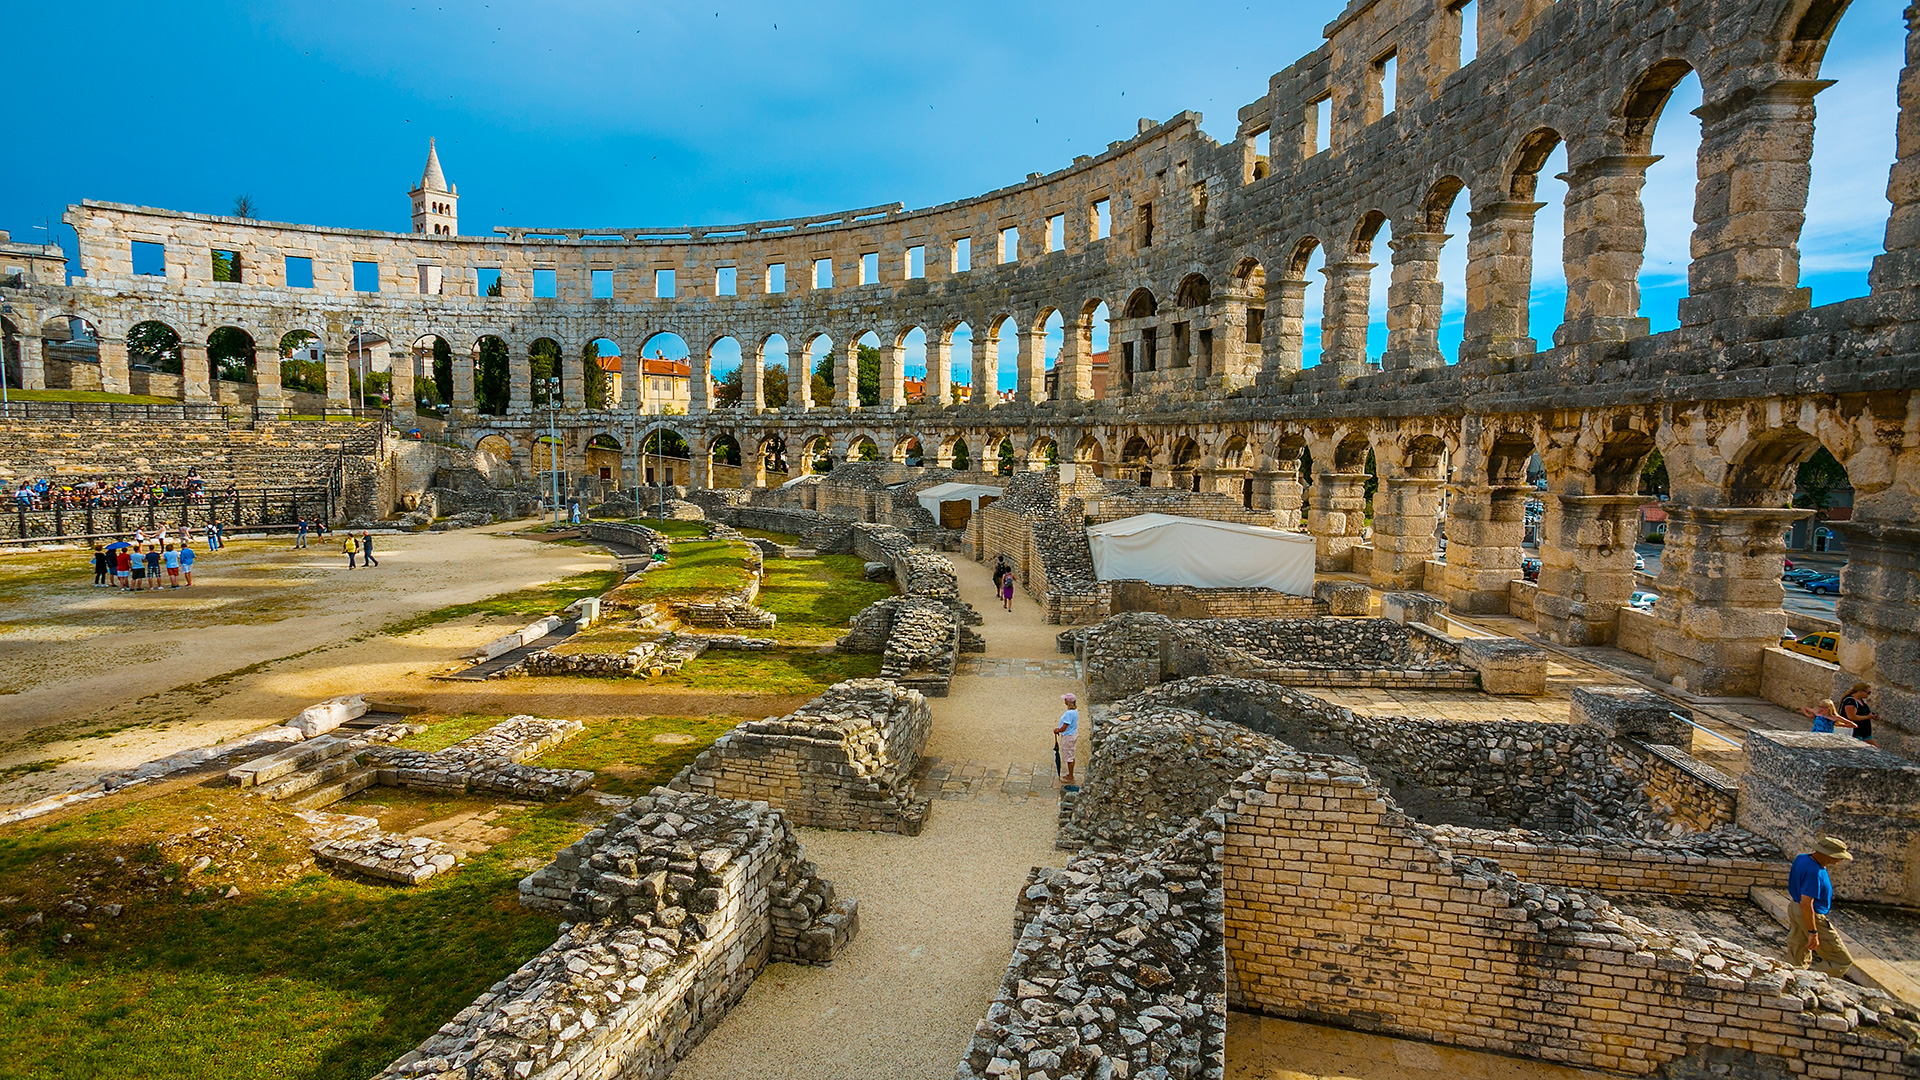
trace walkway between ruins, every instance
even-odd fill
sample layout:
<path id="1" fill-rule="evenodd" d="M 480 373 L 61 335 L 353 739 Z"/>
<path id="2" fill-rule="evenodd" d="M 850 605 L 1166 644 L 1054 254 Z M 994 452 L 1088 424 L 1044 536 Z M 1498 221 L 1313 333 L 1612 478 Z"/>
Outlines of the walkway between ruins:
<path id="1" fill-rule="evenodd" d="M 925 790 L 936 799 L 921 837 L 799 829 L 810 855 L 840 892 L 859 899 L 861 932 L 830 968 L 770 965 L 716 1030 L 678 1067 L 675 1080 L 735 1080 L 746 1075 L 774 1080 L 950 1080 L 1010 960 L 1015 899 L 1032 865 L 1056 865 L 1067 856 L 1052 849 L 1057 806 L 1050 733 L 1062 693 L 1077 689 L 1078 680 L 1055 649 L 1054 634 L 1031 599 L 1021 595 L 1012 614 L 1001 610 L 986 566 L 955 557 L 962 594 L 985 618 L 986 655 L 965 657 L 949 697 L 932 701 L 933 725 L 926 752 L 934 779 Z"/>

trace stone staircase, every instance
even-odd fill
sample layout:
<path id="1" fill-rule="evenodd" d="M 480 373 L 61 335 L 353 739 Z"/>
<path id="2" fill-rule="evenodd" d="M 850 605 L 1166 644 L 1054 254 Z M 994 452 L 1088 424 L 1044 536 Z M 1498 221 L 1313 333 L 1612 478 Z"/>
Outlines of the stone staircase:
<path id="1" fill-rule="evenodd" d="M 243 488 L 318 485 L 328 482 L 341 455 L 366 456 L 378 452 L 383 436 L 378 423 L 286 422 L 249 429 L 229 429 L 223 421 L 174 421 L 0 420 L 0 479 L 26 477 L 122 478 L 135 474 L 183 474 L 195 469 L 211 491 L 234 484 Z"/>
<path id="2" fill-rule="evenodd" d="M 268 800 L 283 803 L 296 810 L 311 811 L 330 806 L 378 783 L 379 769 L 362 765 L 359 755 L 372 746 L 394 742 L 420 729 L 407 724 L 385 724 L 368 730 L 320 736 L 237 766 L 226 774 L 241 788 Z"/>

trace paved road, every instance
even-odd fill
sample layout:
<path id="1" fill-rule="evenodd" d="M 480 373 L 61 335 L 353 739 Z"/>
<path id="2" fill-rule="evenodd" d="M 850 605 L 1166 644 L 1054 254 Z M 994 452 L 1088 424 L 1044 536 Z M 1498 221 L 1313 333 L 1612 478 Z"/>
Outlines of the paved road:
<path id="1" fill-rule="evenodd" d="M 1806 614 L 1828 619 L 1835 618 L 1836 599 L 1830 596 L 1815 597 L 1797 586 L 1786 585 L 1783 607 L 1790 614 Z M 1822 555 L 1794 555 L 1793 560 L 1797 566 L 1805 565 L 1837 571 L 1846 565 L 1845 557 Z M 1638 544 L 1636 550 L 1644 560 L 1646 573 L 1657 577 L 1660 571 L 1660 558 L 1663 548 L 1656 544 Z"/>

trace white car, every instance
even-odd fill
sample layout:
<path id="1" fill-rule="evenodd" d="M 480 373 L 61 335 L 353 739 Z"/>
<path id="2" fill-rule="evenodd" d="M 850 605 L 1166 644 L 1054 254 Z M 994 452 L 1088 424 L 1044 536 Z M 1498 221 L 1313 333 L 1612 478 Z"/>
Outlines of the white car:
<path id="1" fill-rule="evenodd" d="M 1659 598 L 1656 593 L 1644 591 L 1634 591 L 1630 598 L 1629 605 L 1639 611 L 1650 611 L 1657 602 Z"/>
<path id="2" fill-rule="evenodd" d="M 1635 559 L 1635 570 L 1638 572 L 1643 572 L 1646 570 L 1644 557 L 1636 552 Z"/>

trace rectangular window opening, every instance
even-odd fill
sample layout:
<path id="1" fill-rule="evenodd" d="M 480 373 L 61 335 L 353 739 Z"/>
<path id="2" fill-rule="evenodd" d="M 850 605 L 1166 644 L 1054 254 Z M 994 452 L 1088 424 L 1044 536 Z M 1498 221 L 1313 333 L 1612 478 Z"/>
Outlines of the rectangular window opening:
<path id="1" fill-rule="evenodd" d="M 879 252 L 869 252 L 861 254 L 860 261 L 859 284 L 865 285 L 879 283 L 880 279 L 879 258 Z"/>
<path id="2" fill-rule="evenodd" d="M 1457 32 L 1459 44 L 1458 61 L 1460 68 L 1470 64 L 1477 58 L 1478 46 L 1478 9 L 1477 0 L 1469 0 L 1453 9 L 1457 24 Z"/>
<path id="3" fill-rule="evenodd" d="M 609 269 L 592 269 L 590 273 L 591 297 L 597 299 L 611 299 L 613 295 L 613 271 Z"/>
<path id="4" fill-rule="evenodd" d="M 1017 263 L 1019 255 L 1019 231 L 1017 226 L 1010 226 L 1000 230 L 999 237 L 999 263 Z"/>
<path id="5" fill-rule="evenodd" d="M 1057 214 L 1048 218 L 1046 225 L 1046 251 L 1050 253 L 1065 250 L 1065 214 Z"/>
<path id="6" fill-rule="evenodd" d="M 311 257 L 287 256 L 285 260 L 286 285 L 291 288 L 313 288 L 313 266 Z"/>
<path id="7" fill-rule="evenodd" d="M 1137 229 L 1136 233 L 1137 241 L 1137 247 L 1142 248 L 1150 247 L 1153 242 L 1154 217 L 1153 206 L 1152 202 L 1147 202 L 1138 207 L 1136 215 Z"/>
<path id="8" fill-rule="evenodd" d="M 242 279 L 241 272 L 241 257 L 238 251 L 214 249 L 211 254 L 211 265 L 212 277 L 215 282 L 240 283 Z"/>
<path id="9" fill-rule="evenodd" d="M 1207 224 L 1208 200 L 1207 184 L 1203 181 L 1192 185 L 1193 228 L 1197 231 L 1205 228 Z"/>
<path id="10" fill-rule="evenodd" d="M 481 297 L 499 297 L 503 295 L 502 272 L 499 267 L 478 267 L 476 271 L 476 294 Z"/>
<path id="11" fill-rule="evenodd" d="M 1383 118 L 1392 114 L 1395 108 L 1397 84 L 1397 54 L 1390 53 L 1376 62 L 1375 68 L 1379 81 L 1381 107 L 1379 115 Z"/>
<path id="12" fill-rule="evenodd" d="M 440 295 L 443 290 L 443 268 L 433 264 L 422 264 L 417 267 L 417 290 L 422 295 Z"/>
<path id="13" fill-rule="evenodd" d="M 964 237 L 955 240 L 953 251 L 953 271 L 956 273 L 969 271 L 971 267 L 971 237 Z"/>
<path id="14" fill-rule="evenodd" d="M 376 293 L 380 291 L 380 270 L 378 262 L 368 261 L 354 261 L 352 265 L 352 287 L 355 292 Z"/>
<path id="15" fill-rule="evenodd" d="M 737 295 L 737 288 L 738 272 L 737 267 L 725 266 L 716 268 L 715 289 L 716 296 L 732 296 Z"/>
<path id="16" fill-rule="evenodd" d="M 766 291 L 770 294 L 777 294 L 786 292 L 786 269 L 784 263 L 772 263 L 767 266 L 766 281 Z"/>
<path id="17" fill-rule="evenodd" d="M 1244 342 L 1248 344 L 1259 344 L 1263 341 L 1265 312 L 1264 307 L 1249 305 L 1246 310 L 1246 324 Z"/>
<path id="18" fill-rule="evenodd" d="M 165 249 L 163 244 L 143 241 L 131 241 L 132 273 L 138 276 L 165 276 Z"/>
<path id="19" fill-rule="evenodd" d="M 833 285 L 833 267 L 831 258 L 817 258 L 812 261 L 813 277 L 813 288 L 818 289 L 830 289 Z"/>
<path id="20" fill-rule="evenodd" d="M 1103 198 L 1093 203 L 1090 217 L 1091 235 L 1090 239 L 1096 241 L 1108 238 L 1111 234 L 1111 200 Z"/>
<path id="21" fill-rule="evenodd" d="M 1272 134 L 1271 128 L 1264 128 L 1251 134 L 1249 138 L 1253 154 L 1249 180 L 1260 180 L 1271 174 Z"/>
<path id="22" fill-rule="evenodd" d="M 921 279 L 925 277 L 925 246 L 914 246 L 907 249 L 905 262 L 906 278 L 911 279 Z"/>
<path id="23" fill-rule="evenodd" d="M 676 270 L 671 268 L 661 268 L 654 271 L 654 290 L 656 298 L 673 298 L 676 294 Z"/>
<path id="24" fill-rule="evenodd" d="M 1318 100 L 1312 105 L 1311 130 L 1313 142 L 1313 153 L 1317 154 L 1330 150 L 1333 131 L 1332 99 L 1329 95 Z"/>
<path id="25" fill-rule="evenodd" d="M 536 268 L 533 272 L 533 294 L 535 298 L 557 298 L 557 271 L 551 268 L 545 269 Z"/>

